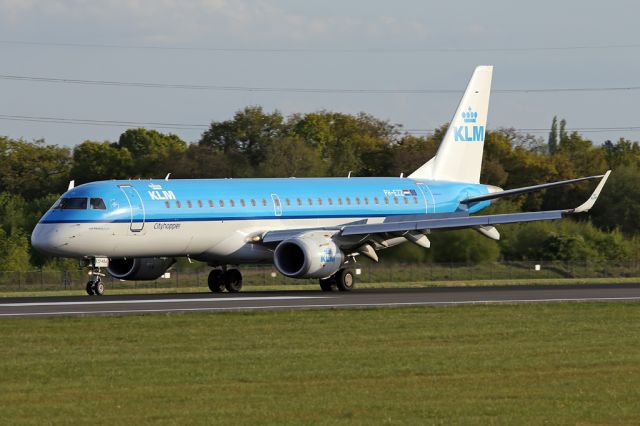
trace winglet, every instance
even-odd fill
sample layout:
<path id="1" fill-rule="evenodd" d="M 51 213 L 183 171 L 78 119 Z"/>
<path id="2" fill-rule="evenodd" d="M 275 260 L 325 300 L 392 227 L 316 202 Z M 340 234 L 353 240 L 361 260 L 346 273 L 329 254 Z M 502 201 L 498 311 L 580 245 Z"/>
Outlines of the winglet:
<path id="1" fill-rule="evenodd" d="M 605 174 L 588 200 L 578 207 L 572 210 L 571 213 L 576 213 L 587 212 L 592 208 L 600 194 L 600 193 L 604 186 L 612 170 L 608 170 Z"/>

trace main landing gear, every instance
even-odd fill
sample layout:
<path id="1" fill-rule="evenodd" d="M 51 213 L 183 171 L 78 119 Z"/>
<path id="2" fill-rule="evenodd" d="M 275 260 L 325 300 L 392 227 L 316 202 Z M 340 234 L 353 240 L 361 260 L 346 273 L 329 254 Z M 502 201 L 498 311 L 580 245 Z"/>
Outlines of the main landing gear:
<path id="1" fill-rule="evenodd" d="M 337 290 L 344 291 L 351 291 L 355 286 L 355 275 L 353 270 L 346 268 L 338 270 L 334 275 L 327 278 L 321 279 L 319 281 L 322 291 L 328 292 Z"/>
<path id="2" fill-rule="evenodd" d="M 240 291 L 242 287 L 242 273 L 237 269 L 213 269 L 208 276 L 208 286 L 213 293 L 222 293 L 225 289 L 231 293 L 236 293 Z"/>
<path id="3" fill-rule="evenodd" d="M 88 295 L 93 296 L 93 295 L 102 296 L 104 293 L 104 285 L 102 282 L 102 278 L 106 274 L 101 273 L 99 268 L 92 268 L 90 272 L 89 271 L 90 278 L 86 286 L 86 291 Z"/>

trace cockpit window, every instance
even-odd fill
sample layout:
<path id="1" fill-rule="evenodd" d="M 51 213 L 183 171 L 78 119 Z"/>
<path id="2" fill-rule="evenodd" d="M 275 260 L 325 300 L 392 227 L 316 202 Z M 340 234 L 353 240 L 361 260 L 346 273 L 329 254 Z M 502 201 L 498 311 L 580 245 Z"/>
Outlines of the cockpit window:
<path id="1" fill-rule="evenodd" d="M 106 206 L 102 198 L 92 198 L 90 199 L 89 208 L 91 209 L 106 210 Z"/>
<path id="2" fill-rule="evenodd" d="M 57 208 L 63 210 L 82 210 L 87 209 L 87 198 L 81 197 L 71 197 L 69 198 L 63 198 L 60 202 Z"/>

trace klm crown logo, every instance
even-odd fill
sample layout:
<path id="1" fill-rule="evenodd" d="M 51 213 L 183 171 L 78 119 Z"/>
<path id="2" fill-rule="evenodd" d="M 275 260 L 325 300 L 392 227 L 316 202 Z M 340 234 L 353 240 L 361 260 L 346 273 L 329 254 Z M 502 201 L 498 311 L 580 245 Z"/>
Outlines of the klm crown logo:
<path id="1" fill-rule="evenodd" d="M 467 123 L 476 123 L 478 113 L 472 111 L 470 107 L 469 110 L 462 113 L 462 117 L 464 122 Z"/>
<path id="2" fill-rule="evenodd" d="M 467 111 L 462 111 L 461 116 L 462 120 L 465 125 L 454 127 L 454 140 L 462 142 L 484 142 L 485 126 L 473 125 L 477 123 L 478 113 L 469 107 Z"/>

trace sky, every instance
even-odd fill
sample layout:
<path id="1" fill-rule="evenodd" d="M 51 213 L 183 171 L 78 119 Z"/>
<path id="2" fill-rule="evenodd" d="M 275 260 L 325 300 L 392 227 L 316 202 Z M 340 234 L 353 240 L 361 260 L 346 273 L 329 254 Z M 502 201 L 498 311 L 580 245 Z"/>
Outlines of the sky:
<path id="1" fill-rule="evenodd" d="M 501 1 L 339 0 L 0 0 L 0 135 L 31 140 L 43 138 L 49 143 L 72 147 L 86 140 L 115 141 L 126 128 L 148 123 L 145 127 L 175 133 L 188 142 L 196 142 L 211 121 L 227 120 L 247 105 L 261 105 L 268 111 L 278 110 L 285 115 L 326 110 L 348 113 L 365 112 L 419 133 L 449 122 L 475 65 L 495 65 L 488 127 L 515 127 L 545 138 L 553 116 L 567 119 L 567 128 L 576 129 L 596 143 L 623 137 L 640 141 L 640 113 L 636 100 L 640 94 L 640 30 L 637 25 L 640 3 L 632 1 L 585 2 L 576 0 L 523 2 Z M 591 89 L 522 92 L 526 89 Z M 88 84 L 96 81 L 120 84 Z"/>

